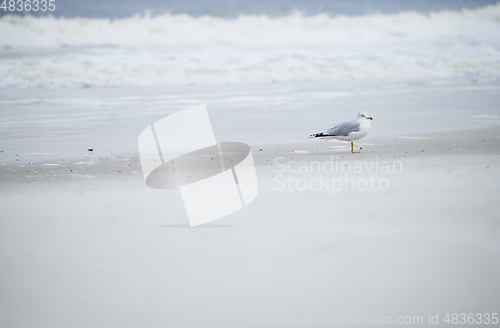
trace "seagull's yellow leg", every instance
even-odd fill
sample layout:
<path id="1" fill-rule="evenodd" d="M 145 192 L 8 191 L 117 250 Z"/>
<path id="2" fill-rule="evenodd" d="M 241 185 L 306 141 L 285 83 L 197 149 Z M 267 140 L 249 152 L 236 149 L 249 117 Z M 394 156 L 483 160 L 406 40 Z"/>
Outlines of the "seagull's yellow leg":
<path id="1" fill-rule="evenodd" d="M 351 142 L 351 152 L 354 153 L 358 153 L 360 152 L 355 152 L 353 149 L 353 142 Z"/>

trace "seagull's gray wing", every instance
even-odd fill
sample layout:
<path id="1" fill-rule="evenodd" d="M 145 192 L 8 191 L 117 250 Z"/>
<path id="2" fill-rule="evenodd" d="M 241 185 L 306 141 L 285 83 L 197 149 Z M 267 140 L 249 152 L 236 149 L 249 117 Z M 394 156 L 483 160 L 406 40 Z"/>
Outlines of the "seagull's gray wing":
<path id="1" fill-rule="evenodd" d="M 325 131 L 324 135 L 329 136 L 347 136 L 352 132 L 358 132 L 360 129 L 360 122 L 356 120 L 345 122 L 344 122 L 337 125 Z"/>

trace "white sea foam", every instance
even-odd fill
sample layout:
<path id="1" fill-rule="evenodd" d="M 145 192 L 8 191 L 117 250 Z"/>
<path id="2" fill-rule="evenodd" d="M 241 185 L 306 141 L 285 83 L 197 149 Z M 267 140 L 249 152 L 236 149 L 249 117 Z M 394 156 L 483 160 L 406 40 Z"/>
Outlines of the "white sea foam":
<path id="1" fill-rule="evenodd" d="M 481 123 L 494 124 L 500 124 L 500 118 L 498 115 L 494 115 L 475 115 L 473 116 L 476 121 Z"/>
<path id="2" fill-rule="evenodd" d="M 345 16 L 331 17 L 325 14 L 313 16 L 305 16 L 298 13 L 285 17 L 272 18 L 265 16 L 241 16 L 235 19 L 228 19 L 208 16 L 194 17 L 183 14 L 172 15 L 166 14 L 152 17 L 148 15 L 119 19 L 61 18 L 24 16 L 4 16 L 0 18 L 0 45 L 8 45 L 12 47 L 70 45 L 74 46 L 87 45 L 105 45 L 138 47 L 149 46 L 201 45 L 208 44 L 273 45 L 321 44 L 334 42 L 388 40 L 409 38 L 414 39 L 473 38 L 474 40 L 488 38 L 498 39 L 500 24 L 500 4 L 475 9 L 456 11 L 449 11 L 427 14 L 412 12 L 404 12 L 396 14 L 381 14 L 349 17 Z"/>
<path id="3" fill-rule="evenodd" d="M 386 15 L 346 16 L 332 17 L 325 15 L 305 16 L 298 13 L 287 17 L 245 16 L 229 19 L 206 16 L 198 17 L 183 15 L 138 16 L 113 20 L 105 19 L 2 16 L 0 20 L 0 87 L 17 86 L 93 86 L 221 84 L 321 81 L 354 79 L 431 77 L 500 76 L 500 4 L 476 9 L 425 14 L 410 12 Z"/>

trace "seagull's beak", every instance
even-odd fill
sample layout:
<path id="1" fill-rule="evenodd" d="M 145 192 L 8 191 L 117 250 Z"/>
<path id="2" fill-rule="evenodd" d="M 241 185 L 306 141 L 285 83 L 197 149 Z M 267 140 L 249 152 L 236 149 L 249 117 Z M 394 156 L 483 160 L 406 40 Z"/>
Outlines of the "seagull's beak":
<path id="1" fill-rule="evenodd" d="M 373 120 L 373 118 L 371 117 L 367 117 L 368 120 Z"/>

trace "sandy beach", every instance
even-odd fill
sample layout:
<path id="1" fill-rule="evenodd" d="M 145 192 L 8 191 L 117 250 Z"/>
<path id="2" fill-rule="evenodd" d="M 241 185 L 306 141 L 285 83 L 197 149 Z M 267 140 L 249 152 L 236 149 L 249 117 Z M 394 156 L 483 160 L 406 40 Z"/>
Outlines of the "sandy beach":
<path id="1" fill-rule="evenodd" d="M 499 233 L 500 129 L 494 128 L 382 138 L 365 138 L 356 145 L 363 147 L 360 154 L 350 154 L 347 143 L 311 140 L 300 144 L 284 144 L 253 148 L 259 183 L 259 195 L 253 203 L 236 213 L 206 225 L 190 229 L 178 190 L 156 190 L 145 186 L 137 157 L 102 159 L 89 157 L 80 161 L 2 167 L 0 194 L 2 216 L 0 234 L 3 291 L 1 320 L 9 326 L 24 326 L 37 321 L 37 327 L 135 327 L 142 324 L 149 327 L 217 325 L 221 327 L 250 326 L 281 327 L 359 313 L 374 316 L 422 316 L 426 327 L 429 315 L 457 312 L 494 312 L 498 310 L 500 248 Z M 353 188 L 333 190 L 315 185 L 303 188 L 302 182 L 322 178 L 343 180 L 345 175 L 357 184 L 360 179 L 386 179 L 380 190 Z M 396 170 L 369 172 L 366 166 L 355 174 L 354 165 L 397 162 Z M 318 163 L 342 163 L 343 171 L 316 170 L 305 172 Z M 292 183 L 284 188 L 287 177 Z"/>
<path id="2" fill-rule="evenodd" d="M 500 6 L 499 0 L 265 0 L 193 0 L 173 1 L 89 0 L 48 1 L 48 10 L 36 9 L 36 1 L 15 0 L 0 8 L 0 328 L 151 328 L 388 327 L 499 326 L 500 304 Z M 369 134 L 353 143 L 358 153 L 351 153 L 348 142 L 307 139 L 311 135 L 355 119 L 360 111 L 373 118 Z M 369 128 L 364 120 L 360 135 Z"/>

